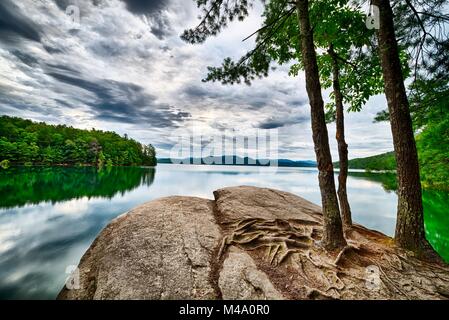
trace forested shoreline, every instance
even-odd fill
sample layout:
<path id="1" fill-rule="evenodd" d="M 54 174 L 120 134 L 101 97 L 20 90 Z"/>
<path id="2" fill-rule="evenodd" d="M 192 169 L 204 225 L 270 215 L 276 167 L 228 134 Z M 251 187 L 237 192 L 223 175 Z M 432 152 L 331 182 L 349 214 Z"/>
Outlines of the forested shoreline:
<path id="1" fill-rule="evenodd" d="M 77 165 L 108 166 L 156 166 L 156 152 L 152 145 L 144 145 L 126 136 L 122 137 L 116 133 L 103 131 L 94 129 L 88 130 L 77 129 L 67 125 L 50 125 L 43 122 L 36 122 L 16 117 L 0 116 L 0 162 L 3 168 L 12 165 L 64 165 L 73 166 Z"/>
<path id="2" fill-rule="evenodd" d="M 368 171 L 368 172 L 373 171 L 391 171 L 396 170 L 396 162 L 394 152 L 389 152 L 371 156 L 367 157 L 355 158 L 348 161 L 348 169 L 360 169 Z M 339 162 L 335 162 L 334 164 L 336 168 L 339 168 Z"/>
<path id="3" fill-rule="evenodd" d="M 425 131 L 422 134 L 418 135 L 417 140 L 418 156 L 420 164 L 420 170 L 421 182 L 424 189 L 449 190 L 449 180 L 448 157 L 445 153 L 444 149 L 448 150 L 446 145 L 432 141 L 434 137 L 431 132 Z M 388 152 L 373 156 L 361 158 L 356 158 L 349 160 L 348 165 L 349 169 L 362 169 L 368 172 L 373 171 L 396 171 L 396 161 L 394 152 Z M 334 166 L 339 167 L 339 163 L 335 162 Z"/>

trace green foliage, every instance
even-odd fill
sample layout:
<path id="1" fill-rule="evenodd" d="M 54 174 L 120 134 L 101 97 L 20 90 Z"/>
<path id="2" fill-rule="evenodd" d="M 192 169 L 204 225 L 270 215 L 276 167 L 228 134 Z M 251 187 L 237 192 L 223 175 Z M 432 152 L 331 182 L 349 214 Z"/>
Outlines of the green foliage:
<path id="1" fill-rule="evenodd" d="M 383 110 L 379 112 L 378 112 L 375 117 L 373 122 L 379 122 L 390 121 L 390 116 L 388 111 L 387 110 Z"/>
<path id="2" fill-rule="evenodd" d="M 422 185 L 426 188 L 439 189 L 449 189 L 449 81 L 443 78 L 433 78 L 425 79 L 420 76 L 413 84 L 409 91 L 409 95 L 410 109 L 414 128 L 417 133 L 416 141 L 418 152 Z M 389 113 L 385 111 L 377 114 L 375 121 L 389 121 Z"/>
<path id="3" fill-rule="evenodd" d="M 444 190 L 449 190 L 449 119 L 433 125 L 430 125 L 420 134 L 416 137 L 420 167 L 421 180 L 423 188 L 427 189 Z M 364 158 L 357 158 L 349 161 L 349 169 L 363 169 L 367 171 L 373 171 L 396 170 L 396 161 L 394 155 L 394 151 L 382 154 Z M 338 162 L 334 165 L 338 168 Z"/>
<path id="4" fill-rule="evenodd" d="M 434 56 L 432 61 L 428 60 L 428 65 L 420 65 L 418 71 L 425 72 L 424 76 L 419 74 L 413 83 L 409 87 L 409 95 L 410 109 L 414 128 L 417 133 L 416 140 L 420 165 L 420 171 L 422 184 L 424 188 L 449 190 L 449 81 L 447 60 L 436 66 L 439 57 Z M 388 121 L 390 116 L 386 110 L 377 114 L 375 121 Z M 446 70 L 446 73 L 441 73 L 441 70 Z M 408 46 L 413 46 L 413 43 L 409 43 Z M 414 34 L 410 39 L 416 36 Z"/>
<path id="5" fill-rule="evenodd" d="M 374 156 L 349 160 L 349 169 L 363 169 L 369 171 L 373 171 L 396 170 L 396 162 L 394 152 L 386 153 Z M 336 163 L 337 168 L 339 163 Z"/>
<path id="6" fill-rule="evenodd" d="M 89 131 L 77 129 L 63 125 L 49 125 L 19 118 L 4 116 L 0 116 L 0 160 L 7 160 L 12 164 L 77 165 L 83 164 L 104 166 L 104 164 L 129 166 L 136 165 L 145 165 L 152 166 L 156 165 L 156 154 L 153 146 L 145 146 L 132 139 L 122 137 L 113 132 L 106 132 L 93 129 Z"/>
<path id="7" fill-rule="evenodd" d="M 7 169 L 10 167 L 10 163 L 9 160 L 4 160 L 0 162 L 0 166 L 1 168 L 6 170 Z"/>
<path id="8" fill-rule="evenodd" d="M 97 163 L 98 167 L 103 167 L 105 163 L 106 159 L 104 155 L 103 151 L 99 151 Z"/>
<path id="9" fill-rule="evenodd" d="M 449 117 L 446 116 L 442 121 L 428 123 L 425 130 L 416 137 L 420 166 L 421 179 L 424 187 L 439 189 L 449 189 Z"/>
<path id="10" fill-rule="evenodd" d="M 434 124 L 447 119 L 449 112 L 449 79 L 438 78 L 428 79 L 418 78 L 410 89 L 409 102 L 410 100 L 410 107 L 413 123 L 416 130 L 423 129 L 429 124 Z"/>

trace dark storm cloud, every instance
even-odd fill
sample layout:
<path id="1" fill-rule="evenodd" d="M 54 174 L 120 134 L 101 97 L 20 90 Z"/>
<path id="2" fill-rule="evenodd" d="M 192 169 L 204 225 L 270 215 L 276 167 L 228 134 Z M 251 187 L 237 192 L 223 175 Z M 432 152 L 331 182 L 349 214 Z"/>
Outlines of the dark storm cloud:
<path id="1" fill-rule="evenodd" d="M 161 40 L 170 35 L 173 31 L 171 27 L 169 19 L 163 15 L 156 15 L 152 17 L 152 22 L 153 24 L 151 28 L 151 32 L 159 39 Z"/>
<path id="2" fill-rule="evenodd" d="M 167 8 L 169 4 L 170 0 L 120 0 L 125 3 L 128 11 L 136 15 L 145 15 L 151 22 L 151 26 L 150 30 L 157 38 L 161 40 L 165 38 L 170 35 L 173 31 L 169 19 L 164 14 L 163 10 Z"/>
<path id="3" fill-rule="evenodd" d="M 203 86 L 194 85 L 190 85 L 185 87 L 184 86 L 183 92 L 185 95 L 189 97 L 194 99 L 215 98 L 218 96 L 218 93 L 214 91 L 208 90 Z"/>
<path id="4" fill-rule="evenodd" d="M 308 116 L 300 115 L 295 115 L 293 116 L 289 115 L 285 115 L 287 116 L 279 117 L 271 117 L 264 120 L 260 122 L 256 125 L 256 128 L 263 129 L 274 129 L 301 123 L 308 122 L 311 120 Z"/>
<path id="5" fill-rule="evenodd" d="M 242 96 L 241 92 L 236 90 L 235 93 L 231 94 L 227 91 L 219 87 L 209 87 L 197 85 L 189 85 L 184 87 L 182 91 L 183 95 L 195 101 L 196 100 L 200 101 L 205 99 L 220 100 L 228 102 L 229 104 L 240 105 L 244 104 L 251 110 L 256 110 L 262 108 L 267 105 L 270 101 L 270 97 L 267 93 L 258 91 L 246 92 Z"/>
<path id="6" fill-rule="evenodd" d="M 195 85 L 186 85 L 182 90 L 182 94 L 193 101 L 200 101 L 207 99 L 226 101 L 227 103 L 235 105 L 245 105 L 247 110 L 258 111 L 266 107 L 273 107 L 273 100 L 281 100 L 285 102 L 285 106 L 292 108 L 303 107 L 308 104 L 308 97 L 297 96 L 297 90 L 285 91 L 291 93 L 291 96 L 284 97 L 278 95 L 277 84 L 270 85 L 270 91 L 263 87 L 262 89 L 238 90 L 240 88 L 237 84 L 232 91 L 224 90 L 222 86 L 213 86 Z M 284 126 L 284 124 L 266 120 L 268 123 L 262 123 L 261 128 L 271 129 Z M 296 120 L 302 120 L 295 117 Z M 286 95 L 286 93 L 282 93 L 282 95 Z"/>
<path id="7" fill-rule="evenodd" d="M 14 114 L 16 110 L 23 111 L 27 111 L 39 114 L 43 116 L 62 116 L 60 111 L 45 104 L 41 104 L 37 105 L 25 100 L 20 96 L 11 94 L 11 88 L 0 86 L 0 114 Z"/>
<path id="8" fill-rule="evenodd" d="M 46 53 L 53 54 L 57 54 L 64 53 L 64 51 L 63 50 L 52 46 L 44 45 L 43 44 L 43 48 L 48 52 Z"/>
<path id="9" fill-rule="evenodd" d="M 79 75 L 79 72 L 73 68 L 70 67 L 64 64 L 52 63 L 47 63 L 45 66 L 46 73 L 53 73 L 51 72 L 58 73 L 67 73 L 75 75 Z"/>
<path id="10" fill-rule="evenodd" d="M 79 7 L 81 15 L 82 14 L 84 14 L 84 10 L 86 6 L 82 5 L 82 1 L 89 2 L 93 4 L 94 6 L 98 6 L 101 2 L 102 4 L 102 0 L 52 0 L 55 2 L 59 9 L 65 12 L 68 6 L 73 5 Z"/>
<path id="11" fill-rule="evenodd" d="M 257 128 L 262 129 L 273 129 L 277 128 L 282 127 L 286 124 L 282 122 L 277 120 L 265 120 L 257 125 Z"/>
<path id="12" fill-rule="evenodd" d="M 39 64 L 39 60 L 33 56 L 27 53 L 23 52 L 19 50 L 14 50 L 10 53 L 17 57 L 20 61 L 28 66 L 33 67 L 38 65 Z"/>
<path id="13" fill-rule="evenodd" d="M 306 97 L 302 97 L 304 98 L 295 99 L 291 99 L 293 100 L 288 101 L 289 105 L 293 106 L 302 107 L 308 104 L 309 102 L 308 98 Z"/>
<path id="14" fill-rule="evenodd" d="M 133 47 L 128 45 L 127 43 L 118 41 L 112 39 L 110 40 L 101 40 L 94 42 L 90 45 L 87 48 L 98 57 L 106 59 L 121 57 L 137 57 L 141 59 L 151 59 L 153 52 L 145 48 Z"/>
<path id="15" fill-rule="evenodd" d="M 171 143 L 167 142 L 165 143 L 155 143 L 154 145 L 156 148 L 168 150 L 172 149 L 176 144 L 177 143 Z"/>
<path id="16" fill-rule="evenodd" d="M 72 0 L 53 0 L 58 7 L 63 11 L 65 11 L 68 6 L 71 5 L 75 5 L 75 2 Z"/>
<path id="17" fill-rule="evenodd" d="M 149 94 L 140 86 L 130 83 L 121 82 L 110 80 L 98 80 L 94 82 L 86 79 L 73 70 L 61 72 L 57 72 L 57 67 L 53 67 L 53 71 L 46 73 L 60 82 L 83 89 L 95 97 L 93 102 L 88 99 L 84 99 L 84 103 L 88 105 L 92 109 L 95 118 L 99 120 L 112 121 L 134 124 L 147 124 L 152 127 L 162 128 L 173 127 L 178 127 L 178 124 L 191 116 L 189 112 L 182 112 L 167 104 L 157 102 L 157 98 Z"/>
<path id="18" fill-rule="evenodd" d="M 138 14 L 153 14 L 158 11 L 166 7 L 169 1 L 167 0 L 120 0 L 124 2 L 125 2 L 128 10 L 133 13 Z"/>
<path id="19" fill-rule="evenodd" d="M 166 9 L 169 4 L 169 0 L 120 0 L 125 3 L 128 11 L 136 15 L 144 15 L 148 17 L 151 22 L 151 26 L 150 31 L 157 37 L 162 40 L 167 36 L 171 34 L 172 30 L 169 19 L 163 14 L 163 10 Z M 79 0 L 54 0 L 57 6 L 64 12 L 68 6 L 75 5 L 79 7 L 82 15 L 84 14 L 83 10 L 87 7 L 80 4 Z M 104 2 L 103 0 L 83 0 L 89 2 L 96 6 Z"/>
<path id="20" fill-rule="evenodd" d="M 0 37 L 1 41 L 10 42 L 16 42 L 22 38 L 35 41 L 40 43 L 42 31 L 38 25 L 37 25 L 27 17 L 25 12 L 21 12 L 20 8 L 9 0 L 1 0 L 0 5 Z"/>

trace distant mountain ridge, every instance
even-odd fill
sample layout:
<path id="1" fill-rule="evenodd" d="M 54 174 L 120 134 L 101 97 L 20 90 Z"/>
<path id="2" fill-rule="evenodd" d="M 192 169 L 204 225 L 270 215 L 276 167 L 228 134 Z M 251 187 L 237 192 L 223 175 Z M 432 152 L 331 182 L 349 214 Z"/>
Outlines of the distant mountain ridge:
<path id="1" fill-rule="evenodd" d="M 253 166 L 268 166 L 291 167 L 316 167 L 317 165 L 315 161 L 307 160 L 298 160 L 298 161 L 287 159 L 256 159 L 248 157 L 232 156 L 228 156 L 224 155 L 222 156 L 218 156 L 212 157 L 212 156 L 201 158 L 195 158 L 193 157 L 180 159 L 160 158 L 156 159 L 158 163 L 179 164 L 187 164 L 210 165 L 230 165 Z"/>

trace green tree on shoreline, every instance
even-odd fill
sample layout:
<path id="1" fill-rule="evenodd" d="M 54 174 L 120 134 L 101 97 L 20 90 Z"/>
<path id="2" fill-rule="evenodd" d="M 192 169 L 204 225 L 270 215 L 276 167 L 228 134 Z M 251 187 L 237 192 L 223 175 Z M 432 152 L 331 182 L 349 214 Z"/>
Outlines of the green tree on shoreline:
<path id="1" fill-rule="evenodd" d="M 153 145 L 146 146 L 132 139 L 122 137 L 113 132 L 105 132 L 97 130 L 83 130 L 63 125 L 50 125 L 43 123 L 38 123 L 16 117 L 0 116 L 0 161 L 6 160 L 11 164 L 67 165 L 101 165 L 108 164 L 118 166 L 156 166 L 156 153 Z"/>

